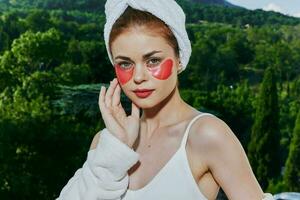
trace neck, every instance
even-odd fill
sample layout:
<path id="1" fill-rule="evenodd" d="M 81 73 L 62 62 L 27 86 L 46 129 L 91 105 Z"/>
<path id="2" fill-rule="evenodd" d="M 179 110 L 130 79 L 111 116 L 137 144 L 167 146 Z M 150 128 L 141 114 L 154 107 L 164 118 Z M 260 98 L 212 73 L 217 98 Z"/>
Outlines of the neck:
<path id="1" fill-rule="evenodd" d="M 174 89 L 168 97 L 164 99 L 164 100 L 154 107 L 146 109 L 143 109 L 143 112 L 141 118 L 141 122 L 145 124 L 146 128 L 146 136 L 147 138 L 151 138 L 155 131 L 156 130 L 163 127 L 174 124 L 184 118 L 184 113 L 186 113 L 188 106 L 181 98 L 179 92 L 178 87 L 175 87 Z"/>

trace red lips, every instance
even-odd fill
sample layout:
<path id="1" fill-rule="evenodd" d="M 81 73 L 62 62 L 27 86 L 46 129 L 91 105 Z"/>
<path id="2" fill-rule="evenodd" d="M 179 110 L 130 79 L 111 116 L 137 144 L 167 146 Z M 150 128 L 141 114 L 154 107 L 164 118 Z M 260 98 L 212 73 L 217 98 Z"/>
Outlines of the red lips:
<path id="1" fill-rule="evenodd" d="M 137 96 L 141 98 L 145 98 L 152 94 L 152 92 L 155 90 L 151 89 L 153 90 L 145 89 L 138 89 L 134 90 L 134 92 Z"/>
<path id="2" fill-rule="evenodd" d="M 137 89 L 132 91 L 136 92 L 144 92 L 153 91 L 153 89 Z"/>

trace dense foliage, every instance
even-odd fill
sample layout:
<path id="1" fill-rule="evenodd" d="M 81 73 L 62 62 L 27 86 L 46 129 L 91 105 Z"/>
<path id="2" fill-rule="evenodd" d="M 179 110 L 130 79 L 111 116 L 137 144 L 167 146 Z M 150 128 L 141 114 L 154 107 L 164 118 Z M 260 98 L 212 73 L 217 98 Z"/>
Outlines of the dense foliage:
<path id="1" fill-rule="evenodd" d="M 256 110 L 255 119 L 252 129 L 251 135 L 251 139 L 249 143 L 248 152 L 248 157 L 252 165 L 257 178 L 263 188 L 265 188 L 268 184 L 268 180 L 278 176 L 280 171 L 280 160 L 279 151 L 280 153 L 279 133 L 278 129 L 279 125 L 279 119 L 277 85 L 276 76 L 272 67 L 268 67 L 265 73 L 261 86 L 256 106 Z M 270 151 L 270 147 L 272 147 L 272 151 Z"/>
<path id="2" fill-rule="evenodd" d="M 284 180 L 289 190 L 294 191 L 299 191 L 300 189 L 300 178 L 299 180 L 300 174 L 300 170 L 298 166 L 300 165 L 300 112 L 299 110 L 298 115 L 295 124 L 293 135 L 291 142 L 289 154 L 288 158 L 286 162 L 286 172 L 284 176 Z"/>

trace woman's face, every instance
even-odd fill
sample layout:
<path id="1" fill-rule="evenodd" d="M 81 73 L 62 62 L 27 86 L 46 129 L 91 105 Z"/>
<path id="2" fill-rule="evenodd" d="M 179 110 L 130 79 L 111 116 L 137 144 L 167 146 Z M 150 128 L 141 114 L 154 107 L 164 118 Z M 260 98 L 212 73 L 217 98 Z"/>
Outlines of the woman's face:
<path id="1" fill-rule="evenodd" d="M 145 30 L 136 28 L 126 32 L 125 32 L 120 35 L 112 42 L 111 49 L 114 62 L 114 69 L 120 85 L 125 94 L 136 104 L 141 108 L 150 108 L 156 105 L 166 98 L 175 88 L 177 81 L 177 72 L 179 64 L 179 59 L 175 56 L 173 48 L 167 43 L 165 39 L 159 36 L 147 34 Z M 133 91 L 138 89 L 143 89 L 152 90 L 152 92 L 137 93 Z"/>

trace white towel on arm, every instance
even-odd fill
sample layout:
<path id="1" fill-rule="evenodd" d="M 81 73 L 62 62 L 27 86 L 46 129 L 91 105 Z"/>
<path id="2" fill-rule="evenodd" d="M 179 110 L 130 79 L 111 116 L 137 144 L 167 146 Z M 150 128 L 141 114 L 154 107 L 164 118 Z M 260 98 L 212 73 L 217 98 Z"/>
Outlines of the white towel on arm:
<path id="1" fill-rule="evenodd" d="M 128 6 L 140 10 L 149 12 L 159 18 L 167 24 L 173 33 L 177 40 L 179 48 L 179 54 L 182 67 L 177 73 L 181 73 L 186 67 L 189 61 L 190 56 L 192 51 L 191 47 L 191 43 L 188 37 L 185 26 L 185 19 L 186 21 L 185 13 L 175 0 L 107 0 L 105 5 L 106 23 L 104 27 L 104 38 L 108 55 L 111 62 L 113 65 L 113 60 L 110 53 L 109 44 L 109 36 L 112 27 L 116 20 L 118 19 Z"/>
<path id="2" fill-rule="evenodd" d="M 270 193 L 264 193 L 263 199 L 261 200 L 275 200 L 272 194 Z"/>
<path id="3" fill-rule="evenodd" d="M 59 197 L 55 200 L 117 200 L 121 199 L 121 195 L 126 192 L 129 183 L 129 179 L 127 171 L 139 160 L 139 154 L 137 153 L 113 135 L 105 128 L 101 132 L 99 142 L 96 149 L 88 151 L 88 156 L 82 168 L 78 169 L 62 190 Z"/>

